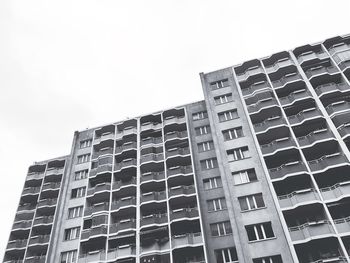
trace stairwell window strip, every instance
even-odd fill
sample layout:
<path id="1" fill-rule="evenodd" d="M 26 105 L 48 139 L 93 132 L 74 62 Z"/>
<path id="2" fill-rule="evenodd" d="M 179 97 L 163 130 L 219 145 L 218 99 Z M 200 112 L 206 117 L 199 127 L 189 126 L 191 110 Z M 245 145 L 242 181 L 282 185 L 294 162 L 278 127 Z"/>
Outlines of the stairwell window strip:
<path id="1" fill-rule="evenodd" d="M 222 187 L 222 182 L 220 177 L 218 177 L 220 176 L 206 179 L 203 180 L 204 185 L 204 189 L 207 190 L 213 189 L 217 188 Z"/>
<path id="2" fill-rule="evenodd" d="M 215 249 L 216 263 L 238 263 L 238 257 L 236 249 L 233 247 L 229 248 L 227 248 L 216 250 Z"/>
<path id="3" fill-rule="evenodd" d="M 248 149 L 248 147 L 242 147 L 240 148 L 234 149 L 227 151 L 228 156 L 228 160 L 231 161 L 236 161 L 244 159 L 250 157 Z"/>
<path id="4" fill-rule="evenodd" d="M 88 175 L 88 170 L 82 170 L 75 173 L 74 181 L 75 180 L 79 180 L 86 179 Z"/>
<path id="5" fill-rule="evenodd" d="M 70 228 L 65 230 L 64 241 L 73 240 L 79 238 L 80 232 L 80 227 L 73 227 L 75 228 Z"/>
<path id="6" fill-rule="evenodd" d="M 222 88 L 227 87 L 229 86 L 228 79 L 222 79 L 224 80 L 220 80 L 215 82 L 211 82 L 210 85 L 212 90 L 214 90 Z"/>
<path id="7" fill-rule="evenodd" d="M 225 222 L 220 222 L 212 224 L 210 224 L 211 233 L 213 237 L 218 236 L 223 236 L 227 235 L 232 234 L 232 230 L 231 225 L 229 221 L 223 221 Z"/>
<path id="8" fill-rule="evenodd" d="M 225 198 L 218 198 L 216 199 L 212 199 L 207 201 L 208 208 L 208 212 L 211 212 L 223 210 L 227 209 L 227 207 L 226 203 Z"/>
<path id="9" fill-rule="evenodd" d="M 192 116 L 192 117 L 194 121 L 208 118 L 208 114 L 207 111 L 200 111 L 202 112 L 194 113 Z"/>
<path id="10" fill-rule="evenodd" d="M 73 250 L 69 251 L 63 252 L 61 254 L 61 258 L 60 263 L 76 263 L 77 257 L 77 250 Z"/>
<path id="11" fill-rule="evenodd" d="M 274 237 L 274 234 L 272 229 L 271 222 L 268 222 L 259 224 L 253 225 L 251 225 L 245 226 L 249 241 L 256 241 L 268 239 Z"/>
<path id="12" fill-rule="evenodd" d="M 230 93 L 227 94 L 215 97 L 214 98 L 215 104 L 218 105 L 224 104 L 229 102 L 233 101 L 232 94 Z"/>
<path id="13" fill-rule="evenodd" d="M 238 127 L 236 128 L 225 130 L 222 132 L 224 137 L 225 142 L 226 141 L 235 139 L 245 136 L 243 135 L 243 131 L 242 127 Z"/>
<path id="14" fill-rule="evenodd" d="M 210 132 L 210 127 L 208 124 L 207 126 L 203 126 L 195 128 L 195 132 L 197 136 L 203 135 L 205 134 L 209 134 Z"/>
<path id="15" fill-rule="evenodd" d="M 260 208 L 265 207 L 265 204 L 262 195 L 262 193 L 258 193 L 258 194 L 243 196 L 238 198 L 239 204 L 240 202 L 241 211 L 245 211 L 254 210 Z"/>
<path id="16" fill-rule="evenodd" d="M 78 164 L 84 163 L 88 162 L 90 158 L 90 154 L 86 154 L 82 155 L 79 155 L 77 161 Z"/>
<path id="17" fill-rule="evenodd" d="M 82 216 L 83 208 L 83 206 L 77 206 L 79 207 L 75 207 L 69 208 L 68 213 L 68 219 L 70 219 L 80 217 Z"/>
<path id="18" fill-rule="evenodd" d="M 233 178 L 235 186 L 236 185 L 238 185 L 253 182 L 253 181 L 257 181 L 257 177 L 254 169 L 248 169 L 250 170 L 246 170 L 232 173 Z"/>
<path id="19" fill-rule="evenodd" d="M 201 152 L 209 151 L 213 149 L 213 141 L 208 141 L 200 143 L 198 145 L 198 151 Z"/>
<path id="20" fill-rule="evenodd" d="M 90 147 L 92 143 L 92 139 L 90 139 L 86 140 L 80 141 L 80 149 Z"/>
<path id="21" fill-rule="evenodd" d="M 218 113 L 219 121 L 222 122 L 223 122 L 235 119 L 239 117 L 238 114 L 237 110 L 236 109 L 232 109 L 234 110 L 231 110 L 223 112 Z"/>
<path id="22" fill-rule="evenodd" d="M 202 170 L 206 170 L 213 169 L 218 167 L 218 163 L 216 158 L 211 158 L 209 159 L 208 159 L 200 161 Z"/>

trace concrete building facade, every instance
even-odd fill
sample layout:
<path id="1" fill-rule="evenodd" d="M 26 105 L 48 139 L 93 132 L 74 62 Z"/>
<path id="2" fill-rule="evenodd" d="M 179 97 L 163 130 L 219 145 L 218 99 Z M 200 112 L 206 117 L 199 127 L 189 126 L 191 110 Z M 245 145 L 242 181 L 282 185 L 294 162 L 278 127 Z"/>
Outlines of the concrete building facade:
<path id="1" fill-rule="evenodd" d="M 350 262 L 350 80 L 350 34 L 277 53 L 265 58 L 251 60 L 235 66 L 200 75 L 205 100 L 77 132 L 74 136 L 71 152 L 67 156 L 36 163 L 28 168 L 28 172 L 3 262 L 47 263 L 51 262 L 186 263 L 225 263 L 242 262 L 265 263 L 296 262 Z"/>

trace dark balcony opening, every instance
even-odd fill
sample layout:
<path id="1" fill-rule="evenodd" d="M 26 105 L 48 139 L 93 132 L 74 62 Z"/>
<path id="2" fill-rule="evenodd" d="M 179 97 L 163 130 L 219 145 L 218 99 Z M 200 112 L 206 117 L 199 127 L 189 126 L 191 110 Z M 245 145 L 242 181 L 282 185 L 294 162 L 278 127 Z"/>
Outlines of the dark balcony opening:
<path id="1" fill-rule="evenodd" d="M 272 156 L 269 156 L 265 157 L 265 161 L 268 168 L 270 169 L 279 167 L 285 164 L 291 163 L 294 162 L 299 162 L 301 159 L 299 151 L 296 149 L 287 149 L 289 150 L 281 151 Z"/>
<path id="2" fill-rule="evenodd" d="M 288 117 L 297 115 L 297 114 L 302 112 L 303 111 L 317 107 L 316 106 L 314 99 L 310 98 L 307 99 L 302 101 L 298 101 L 295 103 L 293 105 L 284 107 L 284 110 L 286 114 Z"/>
<path id="3" fill-rule="evenodd" d="M 263 59 L 263 61 L 262 61 L 265 67 L 269 67 L 273 66 L 276 62 L 283 60 L 289 59 L 290 57 L 288 52 L 286 51 L 281 51 L 283 52 L 279 52 L 272 55 L 267 58 Z"/>
<path id="4" fill-rule="evenodd" d="M 349 123 L 350 117 L 350 111 L 345 111 L 347 112 L 343 112 L 338 114 L 333 117 L 332 116 L 332 120 L 335 126 L 338 128 L 342 125 L 345 124 Z"/>
<path id="5" fill-rule="evenodd" d="M 6 251 L 5 254 L 4 258 L 4 262 L 11 261 L 9 262 L 13 261 L 14 263 L 18 261 L 21 262 L 23 261 L 20 261 L 24 259 L 25 250 L 24 249 L 19 251 L 18 250 Z"/>
<path id="6" fill-rule="evenodd" d="M 285 126 L 281 126 L 271 129 L 270 128 L 267 132 L 260 134 L 257 135 L 258 140 L 260 145 L 265 145 L 277 139 L 289 137 L 291 137 L 289 128 Z"/>
<path id="7" fill-rule="evenodd" d="M 120 263 L 135 263 L 136 259 L 134 258 L 136 254 L 136 238 L 134 233 L 129 233 L 121 236 L 117 236 L 108 240 L 108 260 L 115 259 L 117 260 L 112 262 Z M 123 257 L 122 258 L 118 260 L 119 256 Z M 130 257 L 126 257 L 127 254 Z"/>
<path id="8" fill-rule="evenodd" d="M 175 124 L 165 126 L 164 129 L 164 133 L 167 140 L 168 135 L 175 132 L 179 135 L 185 134 L 187 131 L 187 127 L 186 123 L 173 123 Z M 182 136 L 177 136 L 180 137 Z"/>
<path id="9" fill-rule="evenodd" d="M 204 251 L 202 246 L 198 247 L 187 247 L 179 249 L 173 251 L 173 262 L 176 263 L 198 263 L 205 262 L 205 260 Z"/>
<path id="10" fill-rule="evenodd" d="M 328 126 L 326 120 L 322 118 L 323 119 L 316 119 L 308 120 L 305 122 L 299 125 L 297 125 L 293 127 L 292 128 L 296 137 L 298 138 L 306 136 L 312 132 L 327 129 L 328 131 Z"/>
<path id="11" fill-rule="evenodd" d="M 46 168 L 46 164 L 37 164 L 30 166 L 28 170 L 28 174 L 39 173 L 44 173 Z"/>
<path id="12" fill-rule="evenodd" d="M 146 217 L 152 215 L 159 214 L 157 215 L 166 214 L 167 212 L 167 204 L 163 202 L 164 203 L 158 203 L 148 204 L 141 206 L 141 217 Z M 167 219 L 166 220 L 167 222 Z"/>
<path id="13" fill-rule="evenodd" d="M 317 203 L 298 207 L 297 208 L 292 210 L 288 210 L 283 212 L 287 225 L 289 228 L 294 227 L 301 226 L 305 224 L 321 224 L 328 223 L 327 216 L 322 205 L 323 204 L 321 204 Z"/>
<path id="14" fill-rule="evenodd" d="M 20 230 L 12 231 L 9 238 L 9 241 L 13 241 L 18 240 L 18 241 L 22 240 L 24 241 L 28 239 L 29 235 L 30 229 L 25 229 L 27 230 Z"/>
<path id="15" fill-rule="evenodd" d="M 161 192 L 165 191 L 166 186 L 164 181 L 159 181 L 161 182 L 154 182 L 151 184 L 142 184 L 140 187 L 141 191 L 141 195 L 150 193 Z"/>
<path id="16" fill-rule="evenodd" d="M 327 188 L 334 186 L 337 184 L 345 182 L 350 182 L 349 173 L 350 175 L 350 166 L 341 166 L 343 167 L 338 167 L 330 169 L 322 173 L 315 174 L 314 177 L 316 181 L 319 188 L 320 188 L 321 192 Z"/>
<path id="17" fill-rule="evenodd" d="M 60 189 L 59 187 L 55 187 L 53 186 L 51 189 L 45 189 L 45 191 L 42 190 L 41 194 L 40 195 L 40 200 L 51 199 L 57 199 L 59 195 L 59 191 Z M 47 184 L 46 187 L 48 187 Z M 45 186 L 44 184 L 43 187 Z M 54 186 L 54 182 L 53 184 Z"/>
<path id="18" fill-rule="evenodd" d="M 123 163 L 123 162 L 127 162 L 132 159 L 136 159 L 137 158 L 137 154 L 136 150 L 134 151 L 129 151 L 122 153 L 124 154 L 120 156 L 120 155 L 115 157 L 115 160 L 116 164 Z"/>
<path id="19" fill-rule="evenodd" d="M 242 90 L 250 88 L 254 89 L 254 86 L 257 86 L 261 84 L 266 83 L 267 86 L 268 84 L 267 78 L 265 74 L 259 74 L 254 77 L 256 78 L 249 78 L 245 81 L 241 82 L 240 85 Z"/>
<path id="20" fill-rule="evenodd" d="M 89 219 L 84 219 L 83 225 L 83 229 L 89 229 L 98 226 L 108 224 L 108 215 L 97 215 L 93 216 Z"/>
<path id="21" fill-rule="evenodd" d="M 339 73 L 332 75 L 331 75 L 327 73 L 319 76 L 317 78 L 313 78 L 310 82 L 315 89 L 320 86 L 322 85 L 331 84 L 329 83 L 339 84 L 343 82 L 344 82 L 343 79 L 342 75 Z"/>
<path id="22" fill-rule="evenodd" d="M 249 106 L 253 104 L 257 104 L 257 103 L 270 98 L 275 98 L 273 91 L 267 90 L 265 91 L 260 92 L 255 95 L 251 97 L 246 98 L 245 101 L 246 105 Z"/>
<path id="23" fill-rule="evenodd" d="M 140 231 L 140 238 L 141 252 L 148 252 L 150 251 L 168 249 L 169 247 L 169 230 L 167 226 L 158 227 L 156 226 L 154 227 L 145 229 Z"/>
<path id="24" fill-rule="evenodd" d="M 111 183 L 111 173 L 107 173 L 105 174 L 101 174 L 95 177 L 91 178 L 89 178 L 89 188 L 93 188 L 97 186 L 98 185 L 106 184 Z"/>
<path id="25" fill-rule="evenodd" d="M 141 151 L 141 156 L 142 156 L 150 154 L 158 154 L 163 153 L 163 146 L 150 146 L 152 147 L 142 148 Z"/>
<path id="26" fill-rule="evenodd" d="M 187 149 L 189 148 L 189 144 L 188 140 L 171 140 L 173 141 L 169 141 L 165 143 L 165 147 L 167 152 L 169 152 L 169 150 L 178 149 Z"/>
<path id="27" fill-rule="evenodd" d="M 99 167 L 100 166 L 108 165 L 112 165 L 113 161 L 113 157 L 111 156 L 108 156 L 101 158 L 96 161 L 92 162 L 91 165 L 91 169 L 95 169 Z"/>
<path id="28" fill-rule="evenodd" d="M 187 156 L 176 156 L 172 158 L 166 160 L 166 164 L 169 170 L 170 169 L 174 169 L 174 167 L 183 166 L 191 166 L 191 156 L 189 155 Z"/>
<path id="29" fill-rule="evenodd" d="M 302 150 L 307 161 L 317 160 L 322 157 L 325 156 L 335 154 L 341 152 L 341 150 L 337 141 L 333 140 L 334 141 L 327 141 L 318 143 L 312 146 L 313 147 L 306 148 Z"/>
<path id="30" fill-rule="evenodd" d="M 344 36 L 346 37 L 339 36 L 337 36 L 326 40 L 323 42 L 324 46 L 328 49 L 330 49 L 336 45 L 343 44 L 350 44 L 350 36 Z"/>
<path id="31" fill-rule="evenodd" d="M 196 196 L 182 196 L 178 198 L 173 198 L 169 200 L 169 202 L 170 210 L 172 214 L 179 213 L 179 215 L 183 214 L 183 212 L 189 212 L 193 211 L 193 213 L 191 214 L 198 216 L 198 211 L 197 200 Z"/>
<path id="32" fill-rule="evenodd" d="M 105 253 L 106 247 L 106 237 L 96 237 L 98 238 L 91 239 L 85 242 L 82 242 L 80 245 L 80 253 L 79 257 L 82 258 L 87 257 L 92 254 Z"/>
<path id="33" fill-rule="evenodd" d="M 193 189 L 195 185 L 193 175 L 189 175 L 191 176 L 181 176 L 170 178 L 168 181 L 168 187 L 170 192 L 172 189 L 175 190 L 175 188 L 186 187 L 193 187 Z"/>
<path id="34" fill-rule="evenodd" d="M 346 137 L 348 138 L 344 139 L 344 141 L 346 145 L 350 152 L 350 137 Z"/>
<path id="35" fill-rule="evenodd" d="M 333 219 L 333 220 L 344 219 L 350 220 L 350 197 L 347 197 L 345 198 L 335 202 L 329 203 L 327 205 L 329 211 Z"/>
<path id="36" fill-rule="evenodd" d="M 152 255 L 142 256 L 140 259 L 140 263 L 146 263 L 150 262 L 155 263 L 170 263 L 170 254 L 156 254 Z"/>
<path id="37" fill-rule="evenodd" d="M 108 125 L 95 130 L 95 140 L 98 139 L 104 135 L 110 134 L 114 134 L 115 132 L 115 125 L 111 124 L 112 125 Z"/>
<path id="38" fill-rule="evenodd" d="M 141 126 L 145 126 L 149 124 L 157 125 L 158 124 L 162 123 L 162 121 L 160 113 L 159 114 L 149 115 L 141 117 L 140 120 Z"/>
<path id="39" fill-rule="evenodd" d="M 344 236 L 346 237 L 342 237 L 342 241 L 344 245 L 348 255 L 350 255 L 350 236 Z"/>
<path id="40" fill-rule="evenodd" d="M 275 72 L 269 74 L 269 76 L 272 82 L 280 80 L 284 78 L 289 75 L 298 73 L 298 71 L 295 65 L 291 65 L 284 67 L 280 68 Z"/>
<path id="41" fill-rule="evenodd" d="M 116 230 L 120 230 L 128 228 L 135 228 L 136 226 L 136 210 L 122 210 L 118 213 L 115 213 L 111 214 L 111 228 L 113 225 L 118 229 Z M 114 232 L 112 231 L 111 231 L 109 232 Z"/>
<path id="42" fill-rule="evenodd" d="M 136 175 L 134 175 L 130 173 L 131 174 L 124 174 L 126 175 L 122 177 L 118 176 L 115 176 L 114 179 L 113 186 L 113 190 L 117 190 L 121 188 L 121 187 L 132 186 L 136 187 Z"/>
<path id="43" fill-rule="evenodd" d="M 174 236 L 180 235 L 197 233 L 201 233 L 201 229 L 200 222 L 199 220 L 189 220 L 184 223 L 183 221 L 175 222 L 171 224 L 171 235 Z"/>
<path id="44" fill-rule="evenodd" d="M 102 142 L 98 144 L 93 146 L 93 152 L 92 159 L 94 159 L 98 158 L 103 155 L 112 155 L 113 153 L 114 145 L 114 141 L 112 140 L 105 140 L 107 141 L 102 141 Z"/>
<path id="45" fill-rule="evenodd" d="M 350 95 L 348 91 L 347 93 L 343 93 L 339 94 L 340 93 L 335 93 L 333 97 L 329 97 L 325 99 L 321 99 L 322 103 L 326 109 L 329 115 L 330 115 L 336 112 L 341 111 L 347 110 L 349 109 L 350 99 Z"/>
<path id="46" fill-rule="evenodd" d="M 304 63 L 302 67 L 304 71 L 308 78 L 311 78 L 315 73 L 316 75 L 318 74 L 318 70 L 323 68 L 324 69 L 330 68 L 335 69 L 334 66 L 329 57 L 326 57 L 328 58 L 322 59 L 311 60 L 306 63 Z"/>
<path id="47" fill-rule="evenodd" d="M 54 216 L 56 207 L 54 206 L 50 206 L 52 207 L 42 207 L 37 209 L 36 214 L 36 218 L 39 217 L 52 217 Z"/>
<path id="48" fill-rule="evenodd" d="M 294 92 L 305 90 L 307 90 L 307 87 L 304 81 L 297 81 L 299 82 L 290 83 L 286 84 L 284 88 L 276 90 L 276 93 L 279 98 L 284 98 L 290 95 Z"/>
<path id="49" fill-rule="evenodd" d="M 263 124 L 261 123 L 266 122 L 270 119 L 280 117 L 282 116 L 281 110 L 282 109 L 278 107 L 274 107 L 272 108 L 268 108 L 269 112 L 265 112 L 265 114 L 254 114 L 250 116 L 251 120 L 254 125 L 257 124 Z"/>
<path id="50" fill-rule="evenodd" d="M 185 116 L 185 113 L 184 108 L 181 108 L 177 109 L 173 109 L 167 110 L 163 112 L 163 117 L 166 121 L 166 119 L 170 119 L 175 117 L 176 118 L 180 118 Z"/>
<path id="51" fill-rule="evenodd" d="M 275 191 L 277 196 L 284 196 L 289 195 L 295 192 L 301 192 L 304 190 L 313 189 L 315 188 L 313 184 L 309 174 L 299 174 L 301 175 L 290 177 L 289 177 L 281 181 L 277 181 L 273 183 Z"/>
<path id="52" fill-rule="evenodd" d="M 46 258 L 48 246 L 31 246 L 33 247 L 29 247 L 27 251 L 25 263 L 44 263 L 46 262 Z M 30 258 L 32 259 L 29 259 Z"/>
<path id="53" fill-rule="evenodd" d="M 123 131 L 128 129 L 137 128 L 137 120 L 135 119 L 129 119 L 127 120 L 126 120 L 120 124 L 117 125 L 117 132 L 123 132 Z"/>
<path id="54" fill-rule="evenodd" d="M 30 204 L 31 206 L 35 206 L 37 203 L 38 197 L 37 193 L 36 195 L 27 195 L 21 196 L 20 202 L 20 206 L 22 204 Z"/>
<path id="55" fill-rule="evenodd" d="M 110 192 L 102 192 L 87 198 L 87 207 L 85 208 L 93 208 L 97 206 L 99 206 L 103 204 L 107 204 L 109 202 L 110 196 Z"/>
<path id="56" fill-rule="evenodd" d="M 301 46 L 294 49 L 293 51 L 294 55 L 298 58 L 304 54 L 314 53 L 318 53 L 323 52 L 322 47 L 320 44 L 312 45 L 308 45 Z"/>
<path id="57" fill-rule="evenodd" d="M 42 183 L 42 179 L 38 179 L 40 180 L 29 180 L 25 182 L 24 189 L 29 188 L 38 188 L 40 189 Z"/>
<path id="58" fill-rule="evenodd" d="M 295 246 L 296 252 L 300 263 L 321 262 L 325 262 L 323 261 L 330 262 L 334 262 L 330 260 L 342 259 L 343 255 L 337 239 L 337 238 L 332 237 L 328 238 L 313 240 L 307 243 L 300 244 Z M 333 261 L 336 262 L 346 262 L 346 260 L 342 261 Z"/>
<path id="59" fill-rule="evenodd" d="M 65 164 L 65 160 L 55 160 L 51 161 L 48 163 L 47 170 L 61 169 L 64 168 Z"/>
<path id="60" fill-rule="evenodd" d="M 53 225 L 37 225 L 39 226 L 35 226 L 32 228 L 31 237 L 36 236 L 47 236 L 51 234 L 52 226 Z"/>
<path id="61" fill-rule="evenodd" d="M 14 221 L 16 222 L 24 220 L 29 220 L 33 219 L 34 215 L 34 211 L 35 210 L 23 213 L 17 213 L 15 217 L 15 220 Z"/>
<path id="62" fill-rule="evenodd" d="M 241 75 L 246 74 L 244 73 L 250 70 L 250 69 L 255 68 L 261 67 L 261 64 L 259 60 L 258 59 L 254 59 L 254 60 L 247 61 L 243 63 L 239 66 L 235 67 L 235 71 L 237 75 Z"/>

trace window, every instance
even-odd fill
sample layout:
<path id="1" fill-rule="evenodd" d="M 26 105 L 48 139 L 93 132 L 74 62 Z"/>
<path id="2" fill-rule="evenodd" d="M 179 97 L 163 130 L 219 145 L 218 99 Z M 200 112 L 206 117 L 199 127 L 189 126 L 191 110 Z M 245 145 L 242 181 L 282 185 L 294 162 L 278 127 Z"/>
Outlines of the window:
<path id="1" fill-rule="evenodd" d="M 211 89 L 214 90 L 226 87 L 230 86 L 229 85 L 228 79 L 224 79 L 222 80 L 210 83 Z"/>
<path id="2" fill-rule="evenodd" d="M 88 162 L 89 160 L 90 154 L 86 154 L 78 156 L 78 160 L 77 162 L 78 164 Z"/>
<path id="3" fill-rule="evenodd" d="M 232 247 L 231 248 L 227 248 L 223 249 L 215 250 L 216 263 L 229 263 L 238 262 L 238 258 L 236 250 L 236 248 Z"/>
<path id="4" fill-rule="evenodd" d="M 280 255 L 273 255 L 275 256 L 270 256 L 266 257 L 258 258 L 253 259 L 253 263 L 283 263 L 282 259 Z"/>
<path id="5" fill-rule="evenodd" d="M 207 201 L 208 209 L 209 212 L 218 211 L 227 209 L 227 207 L 226 203 L 225 198 L 219 198 L 215 199 L 212 199 Z"/>
<path id="6" fill-rule="evenodd" d="M 74 181 L 75 180 L 77 180 L 86 179 L 88 175 L 88 170 L 82 170 L 75 173 Z"/>
<path id="7" fill-rule="evenodd" d="M 68 219 L 70 219 L 80 217 L 82 216 L 83 206 L 81 206 L 77 207 L 69 208 L 68 215 Z"/>
<path id="8" fill-rule="evenodd" d="M 208 118 L 208 114 L 207 111 L 200 111 L 202 112 L 195 113 L 192 115 L 194 122 L 195 120 L 199 120 L 203 119 Z"/>
<path id="9" fill-rule="evenodd" d="M 236 109 L 228 111 L 227 111 L 219 113 L 218 112 L 219 121 L 222 122 L 230 120 L 237 118 L 238 118 L 238 114 Z"/>
<path id="10" fill-rule="evenodd" d="M 206 190 L 222 187 L 222 182 L 220 177 L 212 177 L 214 178 L 204 179 L 203 181 L 205 191 Z"/>
<path id="11" fill-rule="evenodd" d="M 207 170 L 211 169 L 216 168 L 218 167 L 218 163 L 216 158 L 212 158 L 208 159 L 200 161 L 202 170 Z"/>
<path id="12" fill-rule="evenodd" d="M 73 228 L 65 229 L 64 237 L 64 241 L 73 240 L 79 238 L 80 231 L 80 227 L 77 227 Z"/>
<path id="13" fill-rule="evenodd" d="M 232 234 L 232 229 L 229 221 L 224 221 L 226 222 L 222 222 L 211 224 L 210 223 L 211 234 L 213 237 L 218 236 L 222 236 L 230 234 Z"/>
<path id="14" fill-rule="evenodd" d="M 234 149 L 227 151 L 228 156 L 228 160 L 231 161 L 235 161 L 244 159 L 250 157 L 249 154 L 248 147 L 244 147 L 240 148 Z"/>
<path id="15" fill-rule="evenodd" d="M 247 233 L 249 241 L 253 241 L 262 240 L 274 237 L 274 234 L 272 229 L 271 222 L 267 222 L 265 223 L 258 224 L 254 225 L 251 225 L 245 226 Z"/>
<path id="16" fill-rule="evenodd" d="M 215 97 L 214 98 L 215 104 L 218 105 L 226 103 L 233 101 L 232 94 L 230 93 L 227 94 Z"/>
<path id="17" fill-rule="evenodd" d="M 224 137 L 225 142 L 226 141 L 234 139 L 241 137 L 243 137 L 243 132 L 242 127 L 238 127 L 236 128 L 225 130 L 222 132 Z"/>
<path id="18" fill-rule="evenodd" d="M 233 173 L 232 174 L 235 186 L 236 185 L 252 182 L 255 181 L 257 181 L 257 177 L 254 169 L 248 169 L 250 170 L 246 170 Z"/>
<path id="19" fill-rule="evenodd" d="M 75 198 L 84 197 L 85 195 L 86 187 L 82 187 L 78 188 L 72 189 L 71 196 L 71 198 Z"/>
<path id="20" fill-rule="evenodd" d="M 213 142 L 214 141 L 208 141 L 200 143 L 197 144 L 198 148 L 198 150 L 199 152 L 203 152 L 207 151 L 212 150 L 214 149 Z"/>
<path id="21" fill-rule="evenodd" d="M 77 259 L 77 250 L 71 250 L 73 251 L 69 251 L 63 252 L 61 254 L 61 258 L 60 263 L 75 263 Z"/>
<path id="22" fill-rule="evenodd" d="M 90 139 L 86 140 L 80 141 L 80 148 L 86 148 L 91 146 L 92 141 L 93 140 Z"/>
<path id="23" fill-rule="evenodd" d="M 195 128 L 196 137 L 197 136 L 207 134 L 211 133 L 210 132 L 210 127 L 209 125 L 207 126 L 203 126 Z"/>
<path id="24" fill-rule="evenodd" d="M 238 198 L 240 204 L 241 210 L 241 211 L 245 211 L 252 210 L 263 207 L 265 207 L 264 201 L 263 200 L 262 193 L 258 193 L 258 194 L 243 196 Z"/>

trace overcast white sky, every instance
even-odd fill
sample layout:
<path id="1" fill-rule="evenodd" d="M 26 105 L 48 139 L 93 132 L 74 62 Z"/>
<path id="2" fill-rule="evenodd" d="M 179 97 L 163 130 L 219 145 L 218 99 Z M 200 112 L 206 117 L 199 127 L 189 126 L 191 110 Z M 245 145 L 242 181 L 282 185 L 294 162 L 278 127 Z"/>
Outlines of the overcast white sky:
<path id="1" fill-rule="evenodd" d="M 289 1 L 273 0 L 210 1 L 202 0 L 146 1 L 92 0 L 74 1 L 1 0 L 0 6 L 0 134 L 2 139 L 0 149 L 1 178 L 0 193 L 0 261 L 2 259 L 21 193 L 28 166 L 35 161 L 43 160 L 69 153 L 74 131 L 83 129 L 198 100 L 203 98 L 198 72 L 208 72 L 305 44 L 315 42 L 338 35 L 350 33 L 349 11 L 350 1 L 297 0 Z"/>

